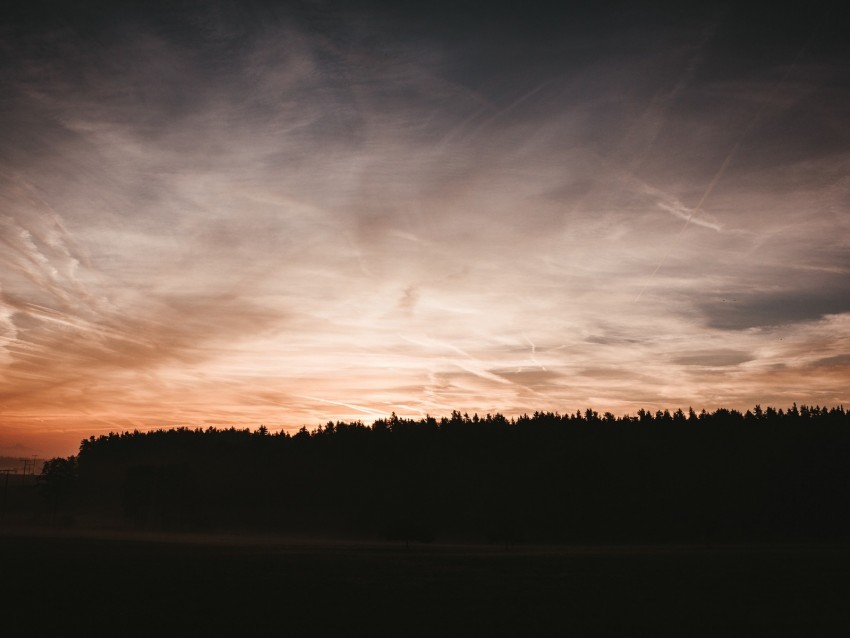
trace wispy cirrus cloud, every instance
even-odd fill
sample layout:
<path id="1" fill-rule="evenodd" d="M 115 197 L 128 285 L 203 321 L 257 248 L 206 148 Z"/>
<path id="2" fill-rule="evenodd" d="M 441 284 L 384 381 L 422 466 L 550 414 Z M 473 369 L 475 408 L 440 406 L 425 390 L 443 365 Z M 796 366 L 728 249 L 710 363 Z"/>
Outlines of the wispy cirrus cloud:
<path id="1" fill-rule="evenodd" d="M 850 198 L 846 70 L 829 47 L 840 46 L 825 17 L 774 17 L 786 35 L 779 39 L 734 8 L 707 5 L 694 15 L 660 15 L 643 8 L 615 11 L 563 9 L 509 18 L 496 6 L 486 19 L 461 5 L 439 22 L 412 7 L 380 12 L 369 3 L 337 9 L 307 3 L 283 9 L 266 3 L 213 5 L 29 20 L 4 30 L 0 128 L 0 444 L 52 436 L 67 442 L 80 432 L 181 423 L 263 423 L 285 427 L 375 415 L 560 409 L 629 410 L 664 407 L 846 401 L 846 280 Z M 814 24 L 824 38 L 805 45 L 804 33 Z"/>

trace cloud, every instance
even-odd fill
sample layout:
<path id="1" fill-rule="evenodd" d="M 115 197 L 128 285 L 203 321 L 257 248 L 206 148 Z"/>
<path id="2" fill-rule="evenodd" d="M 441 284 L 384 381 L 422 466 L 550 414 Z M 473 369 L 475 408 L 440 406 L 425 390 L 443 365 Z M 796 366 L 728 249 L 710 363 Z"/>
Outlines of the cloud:
<path id="1" fill-rule="evenodd" d="M 681 365 L 690 366 L 721 367 L 726 367 L 735 366 L 753 360 L 752 354 L 740 351 L 724 349 L 710 350 L 695 352 L 691 352 L 687 354 L 676 358 L 675 362 Z"/>
<path id="2" fill-rule="evenodd" d="M 850 313 L 850 291 L 845 274 L 814 271 L 805 272 L 808 276 L 788 277 L 783 290 L 779 281 L 771 282 L 771 289 L 766 290 L 756 286 L 749 290 L 745 288 L 730 290 L 721 296 L 716 294 L 698 302 L 699 309 L 704 315 L 710 327 L 726 330 L 742 330 L 756 327 L 777 326 L 794 323 L 815 321 L 827 315 Z M 795 278 L 802 283 L 797 286 L 792 285 Z"/>
<path id="3" fill-rule="evenodd" d="M 848 345 L 839 335 L 847 314 L 848 197 L 844 68 L 820 41 L 802 49 L 794 22 L 779 16 L 786 37 L 751 43 L 735 25 L 741 15 L 704 6 L 695 14 L 662 16 L 648 6 L 622 11 L 569 7 L 508 15 L 498 6 L 484 16 L 465 5 L 432 14 L 410 6 L 377 12 L 370 2 L 338 8 L 313 3 L 279 8 L 262 2 L 74 15 L 26 21 L 4 32 L 0 116 L 0 413 L 14 432 L 143 427 L 165 422 L 260 422 L 292 425 L 391 412 L 570 410 L 590 404 L 599 411 L 676 406 L 806 400 L 798 394 L 846 399 L 838 383 Z"/>

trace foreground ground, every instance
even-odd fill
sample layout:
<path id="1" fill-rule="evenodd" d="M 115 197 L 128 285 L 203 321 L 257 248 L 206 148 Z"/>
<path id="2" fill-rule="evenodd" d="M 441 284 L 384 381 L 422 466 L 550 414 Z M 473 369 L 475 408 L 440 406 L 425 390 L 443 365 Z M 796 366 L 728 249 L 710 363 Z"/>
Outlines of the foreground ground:
<path id="1" fill-rule="evenodd" d="M 3 627 L 24 627 L 32 636 L 58 632 L 75 635 L 193 635 L 214 634 L 316 636 L 490 636 L 494 635 L 625 636 L 838 636 L 850 633 L 850 548 L 842 547 L 605 548 L 512 548 L 418 545 L 407 551 L 400 545 L 315 542 L 261 538 L 104 535 L 26 533 L 0 529 L 0 587 Z"/>

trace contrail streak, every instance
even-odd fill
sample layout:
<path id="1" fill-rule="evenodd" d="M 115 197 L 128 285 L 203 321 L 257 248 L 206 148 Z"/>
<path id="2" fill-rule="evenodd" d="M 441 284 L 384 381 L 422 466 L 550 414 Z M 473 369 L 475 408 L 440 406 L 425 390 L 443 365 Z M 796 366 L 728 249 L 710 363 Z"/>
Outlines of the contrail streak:
<path id="1" fill-rule="evenodd" d="M 678 240 L 690 223 L 693 218 L 700 210 L 726 171 L 743 140 L 758 122 L 766 109 L 773 101 L 779 90 L 796 64 L 800 56 L 807 45 L 807 43 L 802 46 L 785 72 L 775 85 L 771 93 L 758 110 L 752 119 L 742 132 L 737 141 L 726 156 L 718 170 L 710 181 L 698 203 L 691 211 L 687 218 L 673 239 Z M 641 288 L 633 302 L 638 302 L 646 289 L 662 266 L 668 259 L 675 245 L 675 241 L 671 241 L 667 250 L 652 272 L 648 280 Z"/>
<path id="2" fill-rule="evenodd" d="M 381 411 L 353 404 L 329 400 L 303 395 L 296 395 L 302 398 L 317 401 L 322 403 L 339 406 L 362 412 L 369 415 L 382 417 L 386 415 L 386 412 Z"/>

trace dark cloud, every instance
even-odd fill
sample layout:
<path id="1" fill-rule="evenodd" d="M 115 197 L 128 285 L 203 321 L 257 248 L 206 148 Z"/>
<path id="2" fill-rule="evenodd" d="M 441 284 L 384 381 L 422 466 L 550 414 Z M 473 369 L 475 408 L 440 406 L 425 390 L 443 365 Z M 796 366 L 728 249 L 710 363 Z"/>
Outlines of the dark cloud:
<path id="1" fill-rule="evenodd" d="M 753 360 L 753 355 L 747 352 L 725 349 L 719 349 L 715 350 L 704 350 L 681 355 L 674 358 L 674 362 L 681 365 L 690 366 L 723 367 L 735 366 L 745 362 Z"/>
<path id="2" fill-rule="evenodd" d="M 517 368 L 519 369 L 496 369 L 490 370 L 490 372 L 503 378 L 512 383 L 532 388 L 541 390 L 554 385 L 559 381 L 564 380 L 564 375 L 558 372 L 542 369 Z"/>
<path id="3" fill-rule="evenodd" d="M 815 363 L 816 366 L 841 367 L 847 367 L 850 363 L 850 354 L 844 354 L 818 359 Z"/>
<path id="4" fill-rule="evenodd" d="M 619 345 L 639 343 L 640 340 L 613 335 L 591 335 L 585 338 L 586 343 L 608 346 L 614 346 Z"/>
<path id="5" fill-rule="evenodd" d="M 826 315 L 850 312 L 850 285 L 845 277 L 835 281 L 835 286 L 828 288 L 820 285 L 807 289 L 803 288 L 770 292 L 749 292 L 743 289 L 722 297 L 716 296 L 712 299 L 698 302 L 709 327 L 725 330 L 743 330 L 751 328 L 776 326 L 818 320 Z"/>

